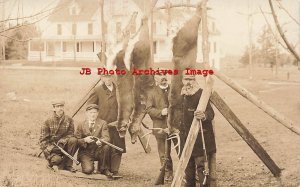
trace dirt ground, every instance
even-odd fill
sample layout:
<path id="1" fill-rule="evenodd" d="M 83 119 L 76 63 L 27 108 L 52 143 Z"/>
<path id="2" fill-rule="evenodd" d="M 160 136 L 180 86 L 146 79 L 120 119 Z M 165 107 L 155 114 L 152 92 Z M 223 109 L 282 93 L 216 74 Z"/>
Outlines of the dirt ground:
<path id="1" fill-rule="evenodd" d="M 140 144 L 131 145 L 128 136 L 127 151 L 123 158 L 120 172 L 125 178 L 115 181 L 98 181 L 60 176 L 46 169 L 46 160 L 33 156 L 39 151 L 37 145 L 41 124 L 51 112 L 50 102 L 55 98 L 61 98 L 66 100 L 66 113 L 70 114 L 92 83 L 97 79 L 96 75 L 84 76 L 79 74 L 80 69 L 76 71 L 34 70 L 16 70 L 0 69 L 0 99 L 1 103 L 0 114 L 0 186 L 102 186 L 106 187 L 123 186 L 152 186 L 159 171 L 159 160 L 154 137 L 151 138 L 150 143 L 153 151 L 149 154 L 145 154 Z M 281 178 L 276 179 L 248 146 L 216 109 L 215 125 L 217 144 L 217 167 L 218 183 L 220 187 L 227 186 L 247 187 L 260 186 L 291 186 L 295 187 L 300 185 L 300 137 L 291 132 L 220 81 L 216 80 L 215 87 L 239 118 L 269 154 L 279 167 L 283 169 Z M 261 70 L 255 72 L 254 80 L 246 79 L 247 69 L 239 69 L 225 72 L 246 88 L 287 117 L 294 121 L 296 126 L 300 127 L 300 72 L 294 68 L 290 70 L 290 81 L 284 81 L 287 70 L 279 73 L 279 80 L 272 80 L 272 72 Z M 75 123 L 83 119 L 83 112 L 74 118 Z M 9 98 L 10 92 L 15 92 L 16 100 Z M 178 160 L 173 153 L 173 158 L 176 167 Z M 150 119 L 146 119 L 146 123 L 151 123 Z"/>

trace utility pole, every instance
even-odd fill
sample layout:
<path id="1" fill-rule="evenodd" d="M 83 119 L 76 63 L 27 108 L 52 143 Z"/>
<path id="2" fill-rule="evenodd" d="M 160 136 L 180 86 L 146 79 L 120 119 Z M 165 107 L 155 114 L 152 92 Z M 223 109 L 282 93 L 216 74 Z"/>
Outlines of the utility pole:
<path id="1" fill-rule="evenodd" d="M 75 19 L 76 11 L 74 15 L 72 11 L 73 21 L 71 31 L 73 36 L 74 48 L 74 55 L 73 53 L 74 57 L 73 55 L 74 59 L 73 59 L 75 63 L 77 59 L 76 55 L 77 51 L 76 33 L 77 35 L 77 25 L 74 24 L 76 24 Z"/>
<path id="2" fill-rule="evenodd" d="M 101 63 L 105 64 L 106 66 L 105 57 L 106 48 L 105 35 L 105 28 L 104 30 L 105 25 L 103 24 L 105 24 L 104 19 L 104 0 L 100 0 L 100 7 L 101 23 L 101 30 L 100 28 L 101 32 Z"/>
<path id="3" fill-rule="evenodd" d="M 300 0 L 298 0 L 298 8 L 299 20 L 300 18 Z M 299 37 L 299 45 L 298 47 L 299 51 L 299 55 L 300 53 L 300 35 L 298 35 Z M 299 59 L 297 63 L 298 65 L 298 70 L 300 70 L 300 63 Z M 300 32 L 300 25 L 299 27 L 299 34 Z"/>
<path id="4" fill-rule="evenodd" d="M 276 45 L 275 48 L 275 77 L 277 80 L 278 76 L 278 55 L 279 51 L 277 50 L 279 50 L 278 45 L 279 41 L 278 36 L 278 32 L 275 32 L 275 42 L 276 40 L 275 45 Z"/>
<path id="5" fill-rule="evenodd" d="M 252 14 L 250 14 L 250 0 L 248 0 L 248 26 L 249 42 L 249 78 L 250 80 L 253 79 L 253 70 L 252 55 L 252 28 L 253 22 L 252 18 Z"/>
<path id="6" fill-rule="evenodd" d="M 171 15 L 171 4 L 170 0 L 167 0 L 165 3 L 166 10 L 167 14 L 167 36 L 169 36 L 171 34 L 170 31 Z"/>
<path id="7" fill-rule="evenodd" d="M 0 36 L 1 42 L 1 51 L 2 55 L 1 56 L 1 60 L 3 60 L 4 62 L 5 58 L 5 38 L 2 36 Z M 5 0 L 0 0 L 1 6 L 1 10 L 2 14 L 1 17 L 3 21 L 5 20 Z M 3 31 L 5 30 L 5 24 L 6 22 L 2 22 L 0 29 L 1 28 L 0 30 Z"/>
<path id="8" fill-rule="evenodd" d="M 153 52 L 154 54 L 153 43 L 153 32 L 154 30 L 153 25 L 154 27 L 153 18 L 153 10 L 151 7 L 150 12 L 150 63 L 153 67 L 154 63 L 154 56 Z M 151 4 L 150 2 L 151 6 L 153 4 L 153 0 L 151 0 Z M 144 4 L 146 4 L 145 2 Z M 156 24 L 155 25 L 156 27 Z"/>
<path id="9" fill-rule="evenodd" d="M 248 67 L 249 65 L 249 79 L 252 80 L 253 78 L 253 64 L 252 59 L 253 55 L 252 52 L 253 54 L 252 47 L 253 49 L 252 35 L 253 17 L 254 15 L 259 14 L 259 12 L 251 13 L 250 12 L 250 1 L 248 0 L 248 12 L 247 14 L 239 12 L 236 13 L 247 16 L 248 28 L 248 44 L 249 52 L 248 57 L 249 63 Z"/>

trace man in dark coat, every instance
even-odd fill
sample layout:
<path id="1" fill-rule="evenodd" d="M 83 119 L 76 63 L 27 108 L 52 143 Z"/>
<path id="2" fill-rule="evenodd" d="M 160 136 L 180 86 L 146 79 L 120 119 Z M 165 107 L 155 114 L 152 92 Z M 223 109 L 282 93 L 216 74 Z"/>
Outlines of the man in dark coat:
<path id="1" fill-rule="evenodd" d="M 63 169 L 73 172 L 77 171 L 72 167 L 73 161 L 63 154 L 54 144 L 55 143 L 61 147 L 72 156 L 74 155 L 77 149 L 77 140 L 74 136 L 74 124 L 73 119 L 68 116 L 64 114 L 64 107 L 65 101 L 52 101 L 53 109 L 53 115 L 44 122 L 41 128 L 41 133 L 39 141 L 40 147 L 42 150 L 46 159 L 47 159 L 48 163 L 47 167 L 50 168 L 54 166 L 58 166 L 58 169 Z"/>
<path id="2" fill-rule="evenodd" d="M 109 124 L 116 124 L 118 113 L 118 105 L 116 95 L 116 87 L 113 82 L 112 76 L 108 75 L 102 75 L 102 78 L 103 84 L 95 88 L 89 97 L 87 104 L 96 104 L 99 106 L 98 117 L 99 118 L 107 122 L 108 123 L 109 133 L 111 141 L 111 143 L 119 147 L 124 149 L 123 153 L 126 153 L 125 138 L 120 138 L 119 134 L 116 128 L 117 127 Z M 119 151 L 114 149 L 111 149 L 111 159 L 110 170 L 113 174 L 116 177 L 120 175 L 118 174 L 120 165 L 121 164 L 122 152 Z"/>
<path id="3" fill-rule="evenodd" d="M 87 116 L 86 120 L 78 125 L 74 136 L 78 139 L 79 149 L 77 158 L 81 162 L 82 172 L 86 174 L 91 174 L 94 170 L 94 161 L 98 161 L 98 166 L 99 166 L 98 170 L 103 174 L 109 176 L 113 175 L 109 171 L 110 149 L 109 145 L 104 145 L 100 140 L 103 140 L 108 142 L 110 141 L 107 123 L 99 118 L 97 118 L 99 109 L 98 105 L 94 104 L 89 104 L 91 105 L 87 105 L 86 112 L 86 116 Z M 94 136 L 95 138 L 101 139 L 99 140 L 95 140 Z"/>
<path id="4" fill-rule="evenodd" d="M 158 74 L 160 75 L 155 75 L 155 77 L 157 84 L 148 94 L 146 105 L 146 110 L 153 122 L 153 128 L 156 128 L 167 129 L 167 125 L 168 103 L 169 86 L 167 80 L 167 76 L 162 74 Z M 153 133 L 155 137 L 157 142 L 158 152 L 161 164 L 162 167 L 164 162 L 164 161 L 168 156 L 167 160 L 165 178 L 166 182 L 171 182 L 173 177 L 173 166 L 172 162 L 171 157 L 170 155 L 165 155 L 165 144 L 167 136 L 167 133 L 163 130 L 153 130 Z"/>
<path id="5" fill-rule="evenodd" d="M 198 103 L 202 93 L 202 90 L 196 81 L 195 76 L 193 75 L 183 75 L 183 87 L 181 92 L 183 101 L 182 100 L 183 106 L 183 118 L 180 127 L 181 148 L 183 149 L 184 145 L 190 129 L 194 116 L 198 119 L 202 121 L 205 143 L 208 159 L 208 161 L 211 154 L 216 152 L 216 146 L 214 133 L 212 123 L 214 116 L 214 112 L 209 102 L 205 111 L 196 111 Z M 203 149 L 202 142 L 201 132 L 199 131 L 192 153 L 192 154 L 185 171 L 186 177 L 186 186 L 191 187 L 196 186 L 195 174 L 196 169 L 199 176 L 201 187 L 204 177 L 203 173 L 204 169 L 204 153 Z"/>

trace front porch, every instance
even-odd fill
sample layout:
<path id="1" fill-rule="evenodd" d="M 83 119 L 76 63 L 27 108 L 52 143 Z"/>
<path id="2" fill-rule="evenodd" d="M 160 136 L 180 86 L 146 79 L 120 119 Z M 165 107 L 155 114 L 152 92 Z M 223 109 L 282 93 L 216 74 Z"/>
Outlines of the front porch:
<path id="1" fill-rule="evenodd" d="M 29 42 L 28 47 L 28 60 L 31 61 L 88 61 L 97 61 L 98 59 L 97 54 L 100 50 L 100 40 L 48 40 L 34 39 Z"/>

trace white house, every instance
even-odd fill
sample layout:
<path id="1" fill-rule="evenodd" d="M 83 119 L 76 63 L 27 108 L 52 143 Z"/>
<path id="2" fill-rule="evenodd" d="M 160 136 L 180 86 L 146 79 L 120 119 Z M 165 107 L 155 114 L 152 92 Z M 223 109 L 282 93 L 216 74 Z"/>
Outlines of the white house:
<path id="1" fill-rule="evenodd" d="M 47 30 L 43 32 L 41 38 L 35 38 L 30 41 L 29 48 L 28 60 L 55 61 L 71 60 L 74 61 L 97 61 L 98 58 L 96 54 L 101 50 L 101 33 L 99 0 L 60 0 L 53 14 L 49 17 Z M 177 8 L 170 11 L 170 22 L 168 22 L 168 15 L 165 10 L 155 10 L 153 17 L 153 42 L 154 62 L 159 63 L 170 62 L 172 58 L 172 38 L 184 23 L 187 20 L 192 16 L 192 11 L 185 8 Z M 135 26 L 131 28 L 131 33 L 135 33 L 140 25 L 140 21 L 144 11 L 150 6 L 148 1 L 132 0 L 123 0 L 118 2 L 111 0 L 104 0 L 104 19 L 106 23 L 105 27 L 107 31 L 106 38 L 108 47 L 113 46 L 121 39 L 122 35 L 121 31 L 127 24 L 133 12 L 138 12 Z M 210 55 L 211 63 L 217 68 L 219 68 L 219 54 L 220 48 L 218 39 L 219 35 L 213 20 L 209 17 L 210 43 Z M 201 62 L 202 48 L 198 44 L 198 62 Z M 201 35 L 199 31 L 199 39 L 201 44 Z"/>
<path id="2" fill-rule="evenodd" d="M 29 49 L 28 60 L 56 61 L 65 60 L 96 60 L 96 54 L 100 47 L 101 36 L 99 24 L 99 19 L 96 12 L 98 11 L 97 0 L 91 0 L 87 1 L 81 0 L 61 0 L 56 7 L 53 14 L 48 18 L 47 23 L 48 27 L 42 34 L 41 38 L 32 39 L 29 45 Z"/>

